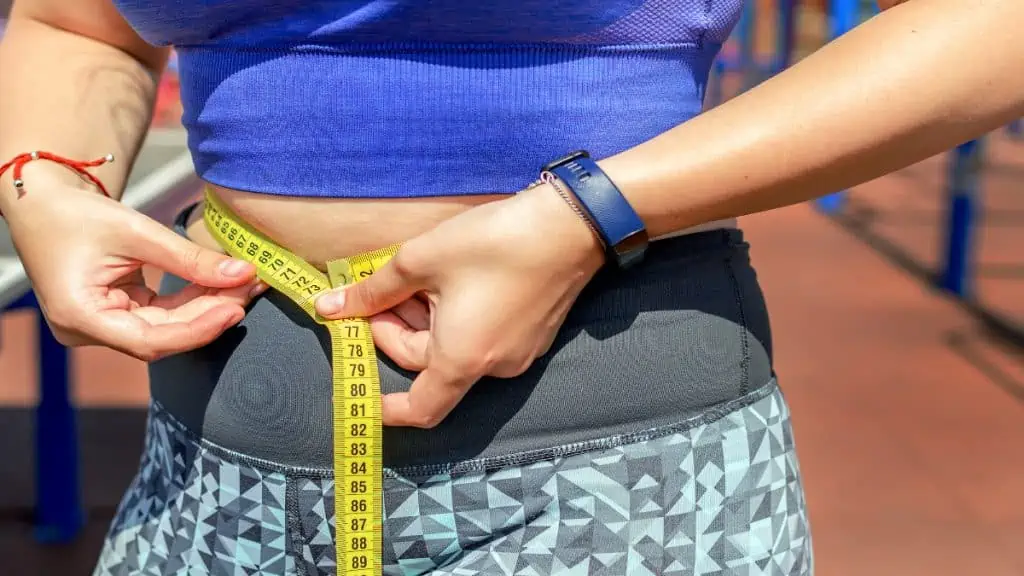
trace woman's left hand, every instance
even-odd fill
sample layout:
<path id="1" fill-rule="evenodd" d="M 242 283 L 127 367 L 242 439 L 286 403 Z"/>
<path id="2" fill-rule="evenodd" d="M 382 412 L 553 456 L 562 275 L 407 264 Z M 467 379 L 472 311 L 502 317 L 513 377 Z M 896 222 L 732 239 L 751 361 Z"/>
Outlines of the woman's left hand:
<path id="1" fill-rule="evenodd" d="M 376 345 L 400 366 L 420 372 L 408 393 L 389 394 L 383 398 L 384 425 L 430 428 L 441 422 L 482 376 L 511 377 L 524 373 L 536 358 L 547 352 L 574 301 L 605 260 L 600 244 L 588 226 L 547 183 L 504 200 L 478 206 L 456 216 L 404 244 L 390 262 L 364 281 L 326 293 L 316 301 L 316 309 L 324 318 L 374 317 L 371 326 Z M 417 296 L 425 297 L 430 309 L 429 330 L 417 330 L 391 310 Z"/>

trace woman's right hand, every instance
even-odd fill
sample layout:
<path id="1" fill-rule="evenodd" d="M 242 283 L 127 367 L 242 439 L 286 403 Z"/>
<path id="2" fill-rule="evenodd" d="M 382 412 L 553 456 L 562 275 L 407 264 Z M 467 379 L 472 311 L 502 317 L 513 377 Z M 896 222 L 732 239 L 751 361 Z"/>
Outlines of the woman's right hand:
<path id="1" fill-rule="evenodd" d="M 19 198 L 10 200 L 3 208 L 17 250 L 49 324 L 58 340 L 68 346 L 104 345 L 147 362 L 203 346 L 240 321 L 245 314 L 244 306 L 267 287 L 256 280 L 254 266 L 201 247 L 136 211 L 102 195 L 63 184 L 36 187 L 28 177 Z M 148 265 L 191 281 L 190 285 L 174 295 L 157 295 L 143 283 L 142 266 Z"/>

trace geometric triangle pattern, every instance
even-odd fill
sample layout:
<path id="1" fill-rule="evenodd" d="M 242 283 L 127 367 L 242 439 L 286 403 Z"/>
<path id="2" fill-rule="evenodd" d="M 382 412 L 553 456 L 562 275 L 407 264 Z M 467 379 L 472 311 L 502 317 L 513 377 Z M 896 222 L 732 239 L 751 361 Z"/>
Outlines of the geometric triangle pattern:
<path id="1" fill-rule="evenodd" d="M 812 546 L 788 409 L 778 386 L 754 395 L 754 401 L 729 412 L 628 437 L 607 438 L 582 450 L 570 445 L 514 463 L 497 459 L 461 464 L 450 471 L 423 475 L 389 469 L 385 479 L 384 571 L 386 575 L 627 576 L 810 576 L 813 572 Z M 335 575 L 333 480 L 327 474 L 255 461 L 196 440 L 157 406 L 152 409 L 142 466 L 114 520 L 94 576 L 149 575 Z"/>
<path id="2" fill-rule="evenodd" d="M 286 474 L 266 467 L 240 465 L 240 460 L 198 441 L 166 412 L 154 405 L 150 412 L 140 469 L 120 504 L 103 547 L 94 575 L 186 575 L 190 576 L 223 575 L 274 575 L 295 574 L 295 559 L 289 551 L 286 511 Z"/>
<path id="3" fill-rule="evenodd" d="M 429 475 L 390 474 L 385 485 L 385 574 L 545 576 L 556 575 L 661 576 L 807 576 L 813 573 L 813 558 L 807 516 L 787 405 L 776 384 L 752 395 L 756 400 L 727 414 L 656 430 L 637 438 L 610 438 L 582 452 L 566 447 L 524 465 L 480 461 L 476 467 L 461 465 L 460 472 Z"/>

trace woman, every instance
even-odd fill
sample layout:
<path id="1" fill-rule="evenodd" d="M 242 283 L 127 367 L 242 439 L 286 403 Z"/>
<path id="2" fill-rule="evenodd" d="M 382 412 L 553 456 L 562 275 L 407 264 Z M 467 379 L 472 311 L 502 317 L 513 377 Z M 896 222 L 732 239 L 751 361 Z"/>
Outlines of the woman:
<path id="1" fill-rule="evenodd" d="M 1024 46 L 1013 24 L 1024 20 L 1019 0 L 910 0 L 872 20 L 761 86 L 698 117 L 709 65 L 739 15 L 740 1 L 566 0 L 387 2 L 370 0 L 197 2 L 17 0 L 0 54 L 0 156 L 41 149 L 79 160 L 109 154 L 131 160 L 147 125 L 154 86 L 171 44 L 179 48 L 185 123 L 198 172 L 234 213 L 313 264 L 402 242 L 398 256 L 368 280 L 318 299 L 318 311 L 327 317 L 371 316 L 385 392 L 385 574 L 811 574 L 810 537 L 786 405 L 774 379 L 767 314 L 734 217 L 806 200 L 881 175 L 999 126 L 1024 112 Z M 95 574 L 334 574 L 329 364 L 322 332 L 284 298 L 255 281 L 252 266 L 222 256 L 194 208 L 182 214 L 173 232 L 103 196 L 71 171 L 52 162 L 29 162 L 19 191 L 3 176 L 0 205 L 48 319 L 65 344 L 103 344 L 151 362 L 152 408 L 143 462 L 111 528 Z M 599 159 L 563 161 L 541 185 L 529 186 L 540 166 L 579 148 Z M 130 161 L 94 171 L 116 200 Z M 145 289 L 138 272 L 143 263 L 168 271 L 160 296 Z"/>

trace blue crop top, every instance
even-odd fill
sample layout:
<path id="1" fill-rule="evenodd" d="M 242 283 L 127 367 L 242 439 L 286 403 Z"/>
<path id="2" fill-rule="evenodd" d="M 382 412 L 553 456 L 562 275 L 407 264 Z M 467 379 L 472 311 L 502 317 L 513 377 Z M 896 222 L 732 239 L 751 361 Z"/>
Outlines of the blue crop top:
<path id="1" fill-rule="evenodd" d="M 270 194 L 328 197 L 412 197 L 515 192 L 534 179 L 541 165 L 580 147 L 601 158 L 641 143 L 700 112 L 710 65 L 739 16 L 743 0 L 115 0 L 124 16 L 147 42 L 178 48 L 184 123 L 197 172 L 206 180 L 225 187 Z"/>

